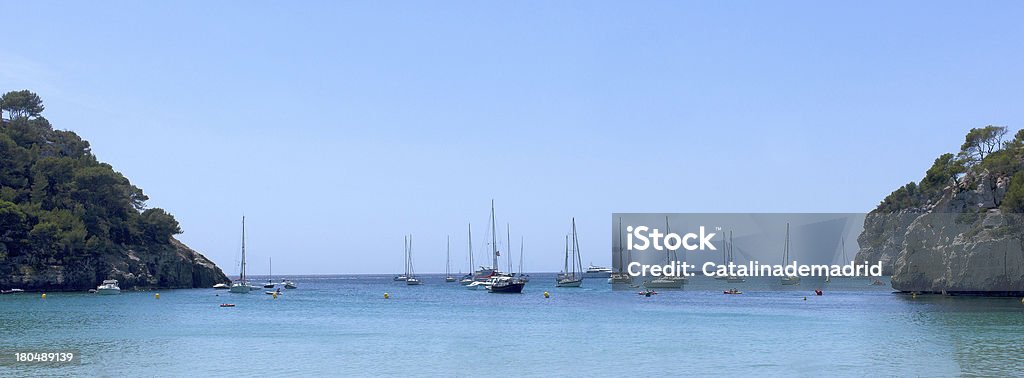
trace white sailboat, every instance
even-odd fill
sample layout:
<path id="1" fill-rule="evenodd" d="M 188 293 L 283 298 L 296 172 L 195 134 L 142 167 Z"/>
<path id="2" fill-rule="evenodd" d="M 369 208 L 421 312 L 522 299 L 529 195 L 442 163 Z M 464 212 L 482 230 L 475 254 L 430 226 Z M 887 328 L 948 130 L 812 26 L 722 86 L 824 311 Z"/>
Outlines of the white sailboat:
<path id="1" fill-rule="evenodd" d="M 628 284 L 632 282 L 632 278 L 626 271 L 626 263 L 632 259 L 625 259 L 623 255 L 627 252 L 623 249 L 622 240 L 625 237 L 622 235 L 621 216 L 618 220 L 618 232 L 619 236 L 618 251 L 618 262 L 619 262 L 617 271 L 611 274 L 607 281 L 610 284 Z"/>
<path id="2" fill-rule="evenodd" d="M 677 272 L 677 275 L 669 277 L 670 279 L 681 282 L 684 284 L 688 283 L 688 278 L 685 274 L 685 272 Z M 678 257 L 677 250 L 671 250 L 670 252 L 673 258 L 678 262 Z M 668 234 L 670 233 L 669 226 L 669 220 L 668 216 L 665 217 L 666 223 L 666 229 L 665 233 Z M 686 258 L 684 250 L 683 263 L 685 263 Z"/>
<path id="3" fill-rule="evenodd" d="M 241 254 L 241 258 L 239 280 L 232 283 L 229 291 L 232 293 L 249 293 L 252 289 L 247 280 L 246 279 L 245 271 L 246 265 L 245 242 L 245 218 L 243 215 L 242 220 L 242 231 Z"/>
<path id="4" fill-rule="evenodd" d="M 730 231 L 729 240 L 727 251 L 728 257 L 728 264 L 732 264 L 734 261 L 734 244 L 732 240 L 733 236 L 732 231 Z M 745 278 L 735 275 L 729 275 L 725 278 L 728 283 L 741 283 L 745 282 Z"/>
<path id="5" fill-rule="evenodd" d="M 569 236 L 566 236 L 565 245 L 565 255 L 563 273 L 556 278 L 556 287 L 580 287 L 583 280 L 581 273 L 582 269 L 581 264 L 579 261 L 578 251 L 576 247 L 576 239 L 574 217 L 573 220 L 573 247 L 570 247 Z"/>
<path id="6" fill-rule="evenodd" d="M 412 237 L 410 234 L 406 239 L 406 272 L 405 274 L 407 278 L 405 283 L 408 285 L 419 285 L 421 284 L 420 280 L 416 279 L 414 272 L 412 258 Z"/>
<path id="7" fill-rule="evenodd" d="M 447 240 L 446 264 L 445 282 L 454 282 L 457 280 L 451 275 L 450 268 L 450 237 L 448 235 Z"/>
<path id="8" fill-rule="evenodd" d="M 789 224 L 787 223 L 785 243 L 783 259 L 783 266 L 788 265 L 790 258 L 789 253 L 790 239 Z M 800 282 L 800 277 L 793 275 L 789 275 L 780 278 L 782 285 L 798 285 Z"/>
<path id="9" fill-rule="evenodd" d="M 269 261 L 269 270 L 267 282 L 262 286 L 265 288 L 274 288 L 275 284 L 272 280 L 272 258 L 270 258 Z"/>
<path id="10" fill-rule="evenodd" d="M 475 268 L 473 256 L 471 224 L 468 224 L 468 242 L 469 272 L 460 279 L 460 284 L 465 286 L 472 284 L 475 280 L 474 274 Z M 470 289 L 477 289 L 474 287 Z"/>

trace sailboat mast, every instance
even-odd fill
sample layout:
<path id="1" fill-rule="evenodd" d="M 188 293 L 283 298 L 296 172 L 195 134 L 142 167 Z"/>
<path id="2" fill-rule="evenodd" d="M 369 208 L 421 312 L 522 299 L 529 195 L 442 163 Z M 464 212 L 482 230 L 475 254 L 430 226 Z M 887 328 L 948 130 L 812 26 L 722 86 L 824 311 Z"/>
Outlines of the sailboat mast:
<path id="1" fill-rule="evenodd" d="M 569 235 L 565 235 L 565 251 L 564 264 L 563 271 L 565 275 L 569 275 Z"/>
<path id="2" fill-rule="evenodd" d="M 789 254 L 790 232 L 790 228 L 789 223 L 787 223 L 784 254 L 784 265 L 788 264 L 789 260 Z"/>
<path id="3" fill-rule="evenodd" d="M 496 244 L 496 222 L 494 206 L 494 200 L 492 199 L 491 219 L 492 233 L 491 232 L 492 238 L 492 266 L 495 271 L 499 270 L 498 269 L 498 252 Z"/>
<path id="4" fill-rule="evenodd" d="M 520 255 L 519 270 L 519 274 L 522 275 L 524 271 L 523 269 L 524 253 L 524 239 L 521 235 L 521 242 L 520 244 L 521 248 Z"/>
<path id="5" fill-rule="evenodd" d="M 468 236 L 469 254 L 469 258 L 470 268 L 469 272 L 471 277 L 474 277 L 475 268 L 473 256 L 472 241 L 471 222 L 468 226 Z"/>
<path id="6" fill-rule="evenodd" d="M 624 263 L 623 256 L 622 239 L 623 239 L 621 223 L 621 217 L 619 217 L 618 222 L 618 229 L 617 233 L 618 239 L 618 252 L 619 256 L 618 260 L 619 264 L 618 268 L 618 272 L 621 273 L 623 272 Z"/>
<path id="7" fill-rule="evenodd" d="M 245 267 L 246 263 L 245 256 L 245 216 L 243 216 L 242 221 L 242 254 L 240 274 L 240 281 L 244 283 L 245 281 Z"/>
<path id="8" fill-rule="evenodd" d="M 511 251 L 510 228 L 510 224 L 507 223 L 506 227 L 507 233 L 507 244 L 506 248 L 507 254 L 507 262 L 508 270 L 511 274 L 512 270 Z"/>
<path id="9" fill-rule="evenodd" d="M 575 220 L 573 217 L 572 221 L 573 249 L 573 254 L 575 262 L 574 268 L 574 277 L 576 272 L 578 272 L 582 275 L 582 261 L 579 251 L 578 238 L 576 229 Z"/>
<path id="10" fill-rule="evenodd" d="M 450 277 L 450 235 L 446 235 L 447 242 L 446 249 L 446 277 Z"/>

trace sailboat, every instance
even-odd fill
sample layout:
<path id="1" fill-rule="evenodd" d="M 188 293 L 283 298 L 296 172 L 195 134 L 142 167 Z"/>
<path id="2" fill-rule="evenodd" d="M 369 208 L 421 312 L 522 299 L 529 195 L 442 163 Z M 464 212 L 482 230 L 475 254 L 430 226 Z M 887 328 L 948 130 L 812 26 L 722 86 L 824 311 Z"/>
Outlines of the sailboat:
<path id="1" fill-rule="evenodd" d="M 459 280 L 460 284 L 465 286 L 469 285 L 475 281 L 474 272 L 475 267 L 474 265 L 472 245 L 472 239 L 471 224 L 469 224 L 468 227 L 469 254 L 469 266 L 470 268 L 468 273 Z M 475 289 L 476 287 L 471 288 Z"/>
<path id="2" fill-rule="evenodd" d="M 618 220 L 618 231 L 619 237 L 618 250 L 619 262 L 617 271 L 611 274 L 607 281 L 610 284 L 628 284 L 632 282 L 632 278 L 626 271 L 626 265 L 628 260 L 623 258 L 626 252 L 623 248 L 622 243 L 622 239 L 625 237 L 622 234 L 622 227 L 621 216 Z"/>
<path id="3" fill-rule="evenodd" d="M 732 264 L 734 261 L 734 244 L 732 240 L 732 231 L 730 231 L 728 247 L 727 246 L 728 264 Z M 728 283 L 741 283 L 745 282 L 745 278 L 739 276 L 733 275 L 729 275 L 725 278 Z"/>
<path id="4" fill-rule="evenodd" d="M 510 274 L 505 274 L 498 271 L 498 258 L 500 255 L 496 243 L 496 225 L 494 207 L 494 202 L 492 199 L 491 218 L 491 225 L 493 269 L 492 276 L 488 282 L 487 289 L 492 293 L 521 293 L 526 283 L 527 282 L 518 277 L 515 277 Z"/>
<path id="5" fill-rule="evenodd" d="M 569 237 L 566 235 L 565 256 L 563 273 L 556 279 L 556 287 L 580 287 L 583 280 L 581 259 L 579 255 L 578 244 L 574 217 L 572 220 L 572 242 L 570 247 Z"/>
<path id="6" fill-rule="evenodd" d="M 684 279 L 678 279 L 672 276 L 662 276 L 650 281 L 644 282 L 644 286 L 647 288 L 662 288 L 677 289 L 682 287 L 685 282 L 685 277 L 681 277 Z M 673 250 L 666 252 L 666 261 L 667 265 L 671 265 L 675 262 L 671 260 L 675 254 Z M 668 217 L 666 217 L 666 234 L 668 231 Z"/>
<path id="7" fill-rule="evenodd" d="M 687 272 L 680 271 L 674 276 L 669 277 L 670 279 L 681 282 L 685 285 L 688 281 L 688 277 L 684 274 Z M 665 217 L 666 223 L 666 227 L 665 231 L 666 235 L 670 233 L 669 226 L 669 220 L 668 216 Z M 673 258 L 678 262 L 678 257 L 677 250 L 671 250 L 670 252 Z M 684 250 L 683 261 L 685 264 L 686 256 Z"/>
<path id="8" fill-rule="evenodd" d="M 276 287 L 272 280 L 272 258 L 270 258 L 269 263 L 269 272 L 267 282 L 262 286 L 265 288 L 272 288 Z"/>
<path id="9" fill-rule="evenodd" d="M 406 271 L 405 276 L 407 277 L 406 282 L 407 285 L 419 285 L 422 283 L 417 279 L 415 278 L 412 260 L 412 236 L 410 235 L 406 237 Z"/>
<path id="10" fill-rule="evenodd" d="M 239 280 L 232 283 L 229 291 L 232 293 L 247 293 L 251 290 L 251 286 L 247 283 L 245 272 L 246 261 L 245 246 L 245 218 L 243 215 L 242 220 L 242 231 L 241 254 L 241 259 Z"/>
<path id="11" fill-rule="evenodd" d="M 519 271 L 518 276 L 525 282 L 529 282 L 530 278 L 529 275 L 524 273 L 524 240 L 522 236 L 521 237 L 520 248 L 521 246 L 520 254 Z"/>
<path id="12" fill-rule="evenodd" d="M 785 243 L 783 259 L 783 266 L 788 265 L 790 260 L 789 250 L 790 242 L 790 227 L 788 223 L 787 224 Z M 783 285 L 796 285 L 800 283 L 800 277 L 793 275 L 789 275 L 780 278 Z"/>
<path id="13" fill-rule="evenodd" d="M 445 282 L 454 282 L 457 280 L 451 275 L 450 268 L 450 236 L 448 236 L 447 239 L 446 265 Z"/>

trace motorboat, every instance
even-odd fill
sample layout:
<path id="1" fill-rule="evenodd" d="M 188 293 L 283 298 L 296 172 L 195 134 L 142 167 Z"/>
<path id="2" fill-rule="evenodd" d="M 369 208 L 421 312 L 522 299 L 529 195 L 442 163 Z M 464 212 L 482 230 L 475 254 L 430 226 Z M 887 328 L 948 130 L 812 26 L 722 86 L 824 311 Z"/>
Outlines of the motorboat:
<path id="1" fill-rule="evenodd" d="M 297 285 L 293 282 L 289 280 L 285 279 L 282 283 L 283 286 L 287 289 L 296 289 L 297 287 Z"/>
<path id="2" fill-rule="evenodd" d="M 213 289 L 216 289 L 221 290 L 221 289 L 225 290 L 230 288 L 231 287 L 227 284 L 223 283 L 219 283 L 214 285 L 213 284 Z"/>
<path id="3" fill-rule="evenodd" d="M 121 290 L 118 285 L 118 280 L 104 280 L 101 285 L 97 289 L 97 293 L 103 295 L 111 295 L 120 294 Z"/>
<path id="4" fill-rule="evenodd" d="M 590 264 L 584 273 L 583 278 L 608 278 L 612 275 L 612 270 L 611 268 Z"/>

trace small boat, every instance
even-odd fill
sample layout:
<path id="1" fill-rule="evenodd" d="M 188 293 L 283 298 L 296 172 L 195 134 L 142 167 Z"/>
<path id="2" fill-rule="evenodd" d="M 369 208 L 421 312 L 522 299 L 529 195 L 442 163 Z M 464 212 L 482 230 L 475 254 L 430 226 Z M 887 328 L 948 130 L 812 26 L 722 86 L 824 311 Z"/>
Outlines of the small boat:
<path id="1" fill-rule="evenodd" d="M 297 285 L 293 282 L 289 280 L 285 279 L 284 281 L 283 279 L 282 285 L 287 289 L 296 289 L 297 287 Z"/>
<path id="2" fill-rule="evenodd" d="M 232 283 L 229 289 L 229 292 L 234 293 L 248 293 L 253 290 L 253 288 L 246 279 L 245 270 L 246 265 L 245 244 L 245 218 L 243 215 L 242 220 L 242 231 L 241 254 L 241 258 L 239 276 L 239 280 Z"/>
<path id="3" fill-rule="evenodd" d="M 723 294 L 732 295 L 744 294 L 742 292 L 737 290 L 738 289 L 731 289 L 723 292 Z"/>
<path id="4" fill-rule="evenodd" d="M 819 296 L 823 295 L 823 294 L 822 290 L 819 289 L 815 289 L 814 291 L 817 296 Z"/>
<path id="5" fill-rule="evenodd" d="M 219 307 L 235 307 L 235 304 L 227 303 L 222 303 L 224 304 L 220 304 Z"/>
<path id="6" fill-rule="evenodd" d="M 657 292 L 650 290 L 647 290 L 639 292 L 636 294 L 641 295 L 647 297 L 658 294 Z"/>
<path id="7" fill-rule="evenodd" d="M 276 289 L 278 290 L 270 291 L 265 291 L 265 294 L 270 295 L 281 295 L 282 293 L 280 290 L 280 288 Z"/>
<path id="8" fill-rule="evenodd" d="M 213 289 L 228 289 L 231 287 L 227 284 L 223 283 L 219 283 L 214 285 L 213 284 Z"/>
<path id="9" fill-rule="evenodd" d="M 12 288 L 12 289 L 0 291 L 0 294 L 14 294 L 24 292 L 24 290 L 22 289 Z"/>
<path id="10" fill-rule="evenodd" d="M 104 280 L 100 286 L 96 289 L 98 294 L 105 295 L 111 295 L 120 294 L 121 290 L 118 285 L 118 280 Z"/>
<path id="11" fill-rule="evenodd" d="M 472 281 L 471 283 L 464 285 L 467 289 L 472 290 L 476 290 L 480 288 L 487 288 L 490 284 L 489 282 L 477 281 Z"/>
<path id="12" fill-rule="evenodd" d="M 405 275 L 403 274 L 401 275 L 397 275 L 392 279 L 395 281 L 405 281 L 409 278 Z"/>

